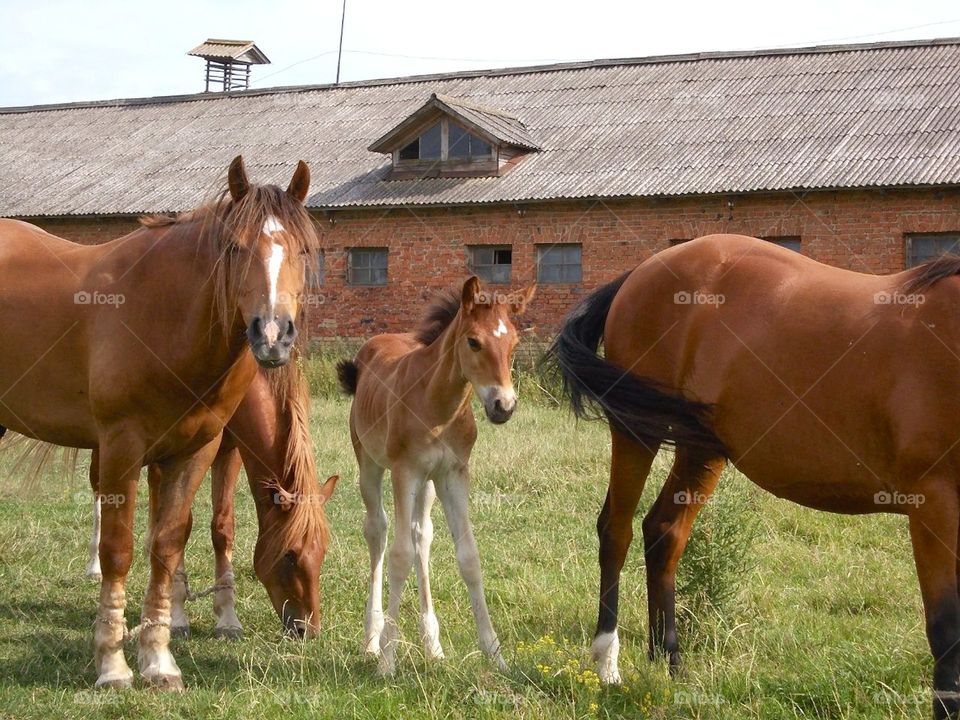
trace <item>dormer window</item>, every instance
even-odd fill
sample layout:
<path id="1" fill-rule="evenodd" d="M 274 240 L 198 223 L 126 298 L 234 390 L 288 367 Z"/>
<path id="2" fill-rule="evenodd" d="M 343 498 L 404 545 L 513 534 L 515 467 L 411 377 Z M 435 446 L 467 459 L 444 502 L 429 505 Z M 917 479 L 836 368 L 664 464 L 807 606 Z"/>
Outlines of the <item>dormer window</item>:
<path id="1" fill-rule="evenodd" d="M 388 179 L 407 179 L 423 177 L 470 177 L 499 176 L 508 171 L 528 153 L 540 149 L 518 118 L 503 111 L 487 108 L 464 100 L 433 94 L 429 102 L 369 147 L 371 151 L 391 154 L 392 165 Z"/>

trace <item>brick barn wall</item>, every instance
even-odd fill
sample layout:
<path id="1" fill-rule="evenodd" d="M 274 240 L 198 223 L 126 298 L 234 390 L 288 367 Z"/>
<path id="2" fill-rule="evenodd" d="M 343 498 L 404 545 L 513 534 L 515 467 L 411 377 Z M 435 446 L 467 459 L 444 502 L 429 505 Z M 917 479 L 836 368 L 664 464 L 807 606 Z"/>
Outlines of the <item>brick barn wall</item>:
<path id="1" fill-rule="evenodd" d="M 524 324 L 547 336 L 573 304 L 592 288 L 622 273 L 673 242 L 721 231 L 763 237 L 800 236 L 803 253 L 822 262 L 863 272 L 890 273 L 905 268 L 906 234 L 960 231 L 960 189 L 814 192 L 656 200 L 585 201 L 469 207 L 374 210 L 344 210 L 316 216 L 326 254 L 324 285 L 309 292 L 313 302 L 307 307 L 311 338 L 356 337 L 410 328 L 433 293 L 466 277 L 467 244 L 512 244 L 514 289 L 534 282 L 537 244 L 576 243 L 583 244 L 583 283 L 579 285 L 541 285 Z M 133 218 L 95 217 L 30 219 L 50 232 L 81 242 L 101 242 L 124 234 L 137 227 Z M 346 284 L 346 251 L 352 247 L 389 247 L 388 286 L 354 287 Z"/>

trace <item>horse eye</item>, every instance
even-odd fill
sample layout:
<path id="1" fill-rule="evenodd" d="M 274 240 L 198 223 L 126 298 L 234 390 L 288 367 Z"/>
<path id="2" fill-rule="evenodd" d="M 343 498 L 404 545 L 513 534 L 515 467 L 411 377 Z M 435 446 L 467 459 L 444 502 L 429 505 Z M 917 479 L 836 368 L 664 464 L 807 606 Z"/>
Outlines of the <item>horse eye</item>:
<path id="1" fill-rule="evenodd" d="M 297 562 L 297 556 L 295 552 L 289 549 L 284 555 L 284 560 L 288 565 L 292 566 L 296 566 Z"/>
<path id="2" fill-rule="evenodd" d="M 468 345 L 472 351 L 477 352 L 481 349 L 481 343 L 477 339 L 472 337 L 468 337 L 467 340 Z"/>

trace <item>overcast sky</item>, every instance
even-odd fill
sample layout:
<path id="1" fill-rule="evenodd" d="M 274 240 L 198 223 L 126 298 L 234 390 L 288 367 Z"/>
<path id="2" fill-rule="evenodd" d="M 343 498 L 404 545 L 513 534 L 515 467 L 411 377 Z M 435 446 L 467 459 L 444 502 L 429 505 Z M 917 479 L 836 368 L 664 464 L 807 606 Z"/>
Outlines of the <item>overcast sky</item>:
<path id="1" fill-rule="evenodd" d="M 481 3 L 425 0 L 347 0 L 341 81 L 563 61 L 723 50 L 755 49 L 814 44 L 960 36 L 960 3 L 952 1 L 896 0 L 807 0 L 801 3 L 759 2 L 659 2 L 592 0 L 574 3 L 489 0 Z M 0 0 L 0 106 L 6 106 L 199 92 L 203 89 L 203 61 L 184 54 L 207 37 L 254 39 L 273 63 L 253 69 L 253 85 L 259 87 L 333 82 L 335 75 L 342 0 L 169 0 L 145 2 L 134 0 Z"/>

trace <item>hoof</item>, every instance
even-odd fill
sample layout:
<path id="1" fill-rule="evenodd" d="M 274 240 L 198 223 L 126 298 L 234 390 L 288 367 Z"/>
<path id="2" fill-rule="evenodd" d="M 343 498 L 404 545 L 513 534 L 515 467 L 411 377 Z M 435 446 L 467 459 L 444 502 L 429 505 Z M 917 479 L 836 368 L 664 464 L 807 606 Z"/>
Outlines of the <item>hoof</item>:
<path id="1" fill-rule="evenodd" d="M 503 658 L 499 651 L 496 655 L 492 656 L 492 659 L 496 666 L 497 666 L 498 670 L 505 673 L 509 671 L 509 666 Z"/>
<path id="2" fill-rule="evenodd" d="M 164 691 L 181 692 L 185 689 L 181 675 L 161 674 L 148 676 L 143 676 L 144 683 L 147 688 L 159 691 Z"/>
<path id="3" fill-rule="evenodd" d="M 394 677 L 396 670 L 396 664 L 394 659 L 387 660 L 385 655 L 381 654 L 379 658 L 378 667 L 378 676 L 384 679 Z"/>
<path id="4" fill-rule="evenodd" d="M 85 574 L 85 578 L 91 581 L 98 582 L 102 582 L 102 576 L 101 572 L 97 571 L 87 571 Z"/>
<path id="5" fill-rule="evenodd" d="M 188 626 L 174 626 L 170 628 L 170 638 L 188 638 L 191 636 L 190 627 Z"/>
<path id="6" fill-rule="evenodd" d="M 216 627 L 214 630 L 214 634 L 215 638 L 234 641 L 239 640 L 243 638 L 243 627 L 228 626 L 226 627 Z"/>
<path id="7" fill-rule="evenodd" d="M 98 678 L 95 684 L 95 689 L 116 689 L 118 690 L 131 688 L 133 683 L 132 672 L 128 675 L 110 676 Z"/>
<path id="8" fill-rule="evenodd" d="M 381 653 L 380 646 L 379 637 L 376 637 L 369 639 L 364 643 L 363 652 L 365 657 L 374 659 L 379 658 Z"/>

